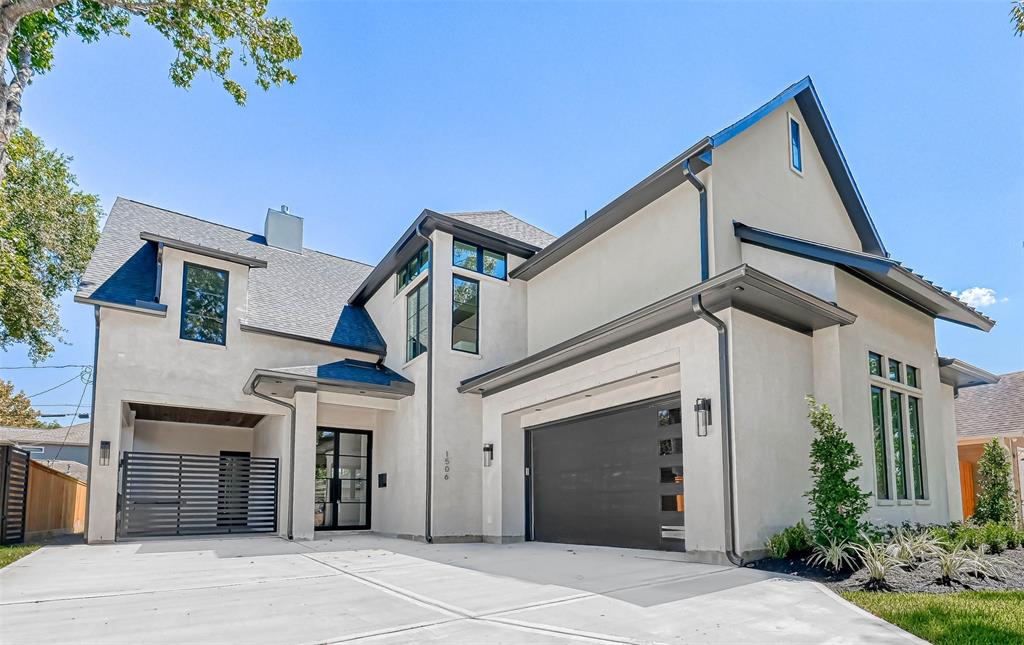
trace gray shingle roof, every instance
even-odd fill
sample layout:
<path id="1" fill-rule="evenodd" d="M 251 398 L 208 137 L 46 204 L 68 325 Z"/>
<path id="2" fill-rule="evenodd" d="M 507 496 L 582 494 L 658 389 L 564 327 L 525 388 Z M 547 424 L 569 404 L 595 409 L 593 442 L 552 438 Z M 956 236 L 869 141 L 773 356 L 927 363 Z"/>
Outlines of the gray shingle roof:
<path id="1" fill-rule="evenodd" d="M 445 213 L 445 215 L 469 224 L 542 248 L 548 245 L 557 238 L 553 235 L 502 210 L 494 211 L 465 212 Z"/>
<path id="2" fill-rule="evenodd" d="M 90 425 L 87 421 L 67 427 L 52 429 L 32 428 L 0 427 L 0 441 L 9 441 L 14 443 L 39 445 L 43 444 L 88 445 Z"/>
<path id="3" fill-rule="evenodd" d="M 89 466 L 78 462 L 65 460 L 41 460 L 38 462 L 58 472 L 65 474 L 83 482 L 87 482 Z"/>
<path id="4" fill-rule="evenodd" d="M 961 389 L 955 403 L 957 433 L 959 437 L 978 437 L 1015 434 L 1024 436 L 1024 370 L 1002 375 L 997 383 Z"/>
<path id="5" fill-rule="evenodd" d="M 248 312 L 243 324 L 251 327 L 379 353 L 384 352 L 384 342 L 363 308 L 347 306 L 346 301 L 373 268 L 369 265 L 308 249 L 300 254 L 268 246 L 262 236 L 119 197 L 114 204 L 78 291 L 78 297 L 132 305 L 138 300 L 153 301 L 155 279 L 155 245 L 139 238 L 140 234 L 146 232 L 221 251 L 266 260 L 267 268 L 252 268 L 249 273 Z"/>

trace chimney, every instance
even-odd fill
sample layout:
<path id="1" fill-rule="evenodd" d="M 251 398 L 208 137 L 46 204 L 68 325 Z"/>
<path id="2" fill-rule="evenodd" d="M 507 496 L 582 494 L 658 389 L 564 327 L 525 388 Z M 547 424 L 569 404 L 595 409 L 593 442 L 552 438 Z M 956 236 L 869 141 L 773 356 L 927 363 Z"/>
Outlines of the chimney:
<path id="1" fill-rule="evenodd" d="M 288 212 L 288 206 L 282 205 L 279 210 L 268 209 L 265 222 L 264 235 L 268 245 L 298 253 L 302 253 L 303 239 L 303 219 Z"/>

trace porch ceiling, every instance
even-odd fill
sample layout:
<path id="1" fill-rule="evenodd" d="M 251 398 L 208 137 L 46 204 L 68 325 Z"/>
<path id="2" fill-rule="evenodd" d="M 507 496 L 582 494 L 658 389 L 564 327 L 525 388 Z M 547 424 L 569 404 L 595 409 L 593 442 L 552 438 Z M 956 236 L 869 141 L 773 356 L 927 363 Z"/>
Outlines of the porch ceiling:
<path id="1" fill-rule="evenodd" d="M 129 407 L 135 412 L 137 420 L 147 420 L 210 425 L 217 425 L 250 428 L 254 428 L 265 415 L 239 412 L 193 408 L 144 403 L 130 403 Z"/>

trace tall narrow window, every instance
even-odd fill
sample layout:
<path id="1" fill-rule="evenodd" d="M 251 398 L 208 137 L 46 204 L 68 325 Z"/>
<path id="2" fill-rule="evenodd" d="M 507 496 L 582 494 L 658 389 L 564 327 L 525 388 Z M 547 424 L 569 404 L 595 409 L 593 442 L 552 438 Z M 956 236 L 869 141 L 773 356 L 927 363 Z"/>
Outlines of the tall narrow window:
<path id="1" fill-rule="evenodd" d="M 452 337 L 452 348 L 456 350 L 475 354 L 479 352 L 479 285 L 477 281 L 459 277 L 453 277 Z"/>
<path id="2" fill-rule="evenodd" d="M 429 326 L 428 322 L 429 308 L 429 301 L 428 280 L 424 280 L 421 284 L 413 289 L 407 296 L 407 360 L 411 360 L 428 350 Z"/>
<path id="3" fill-rule="evenodd" d="M 905 439 L 903 415 L 903 395 L 896 392 L 890 392 L 891 421 L 896 493 L 898 499 L 908 499 Z"/>
<path id="4" fill-rule="evenodd" d="M 226 340 L 227 297 L 228 275 L 226 271 L 193 264 L 184 263 L 182 310 L 180 338 L 205 343 L 224 345 Z"/>
<path id="5" fill-rule="evenodd" d="M 901 375 L 901 363 L 890 358 L 888 361 L 888 377 L 891 381 L 902 382 Z"/>
<path id="6" fill-rule="evenodd" d="M 869 366 L 869 373 L 874 376 L 881 376 L 882 372 L 882 358 L 879 354 L 872 352 L 868 352 Z"/>
<path id="7" fill-rule="evenodd" d="M 906 374 L 906 385 L 917 388 L 920 388 L 919 379 L 919 372 L 917 368 L 908 364 L 905 368 Z"/>
<path id="8" fill-rule="evenodd" d="M 920 420 L 920 399 L 913 397 L 908 397 L 908 417 L 913 475 L 914 493 L 915 499 L 923 500 L 927 498 L 927 494 L 924 475 Z"/>
<path id="9" fill-rule="evenodd" d="M 884 415 L 884 392 L 880 387 L 871 386 L 871 399 L 874 446 L 874 456 L 876 475 L 876 498 L 885 500 L 890 499 L 888 473 L 888 452 Z"/>
<path id="10" fill-rule="evenodd" d="M 802 173 L 802 159 L 801 138 L 800 125 L 796 120 L 791 117 L 789 121 L 791 150 L 791 164 L 793 169 L 799 173 Z"/>
<path id="11" fill-rule="evenodd" d="M 424 245 L 396 274 L 396 293 L 412 282 L 418 275 L 429 268 L 430 261 L 429 254 L 429 247 Z"/>

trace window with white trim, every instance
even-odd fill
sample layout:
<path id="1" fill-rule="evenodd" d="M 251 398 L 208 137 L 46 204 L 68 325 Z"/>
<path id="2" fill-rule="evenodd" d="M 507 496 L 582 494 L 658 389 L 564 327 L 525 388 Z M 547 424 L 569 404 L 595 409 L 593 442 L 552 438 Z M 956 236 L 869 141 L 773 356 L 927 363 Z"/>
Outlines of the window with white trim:
<path id="1" fill-rule="evenodd" d="M 922 393 L 920 389 L 920 373 L 917 367 L 877 352 L 868 352 L 874 466 L 875 474 L 875 494 L 877 500 L 927 500 L 928 495 L 924 456 Z"/>

